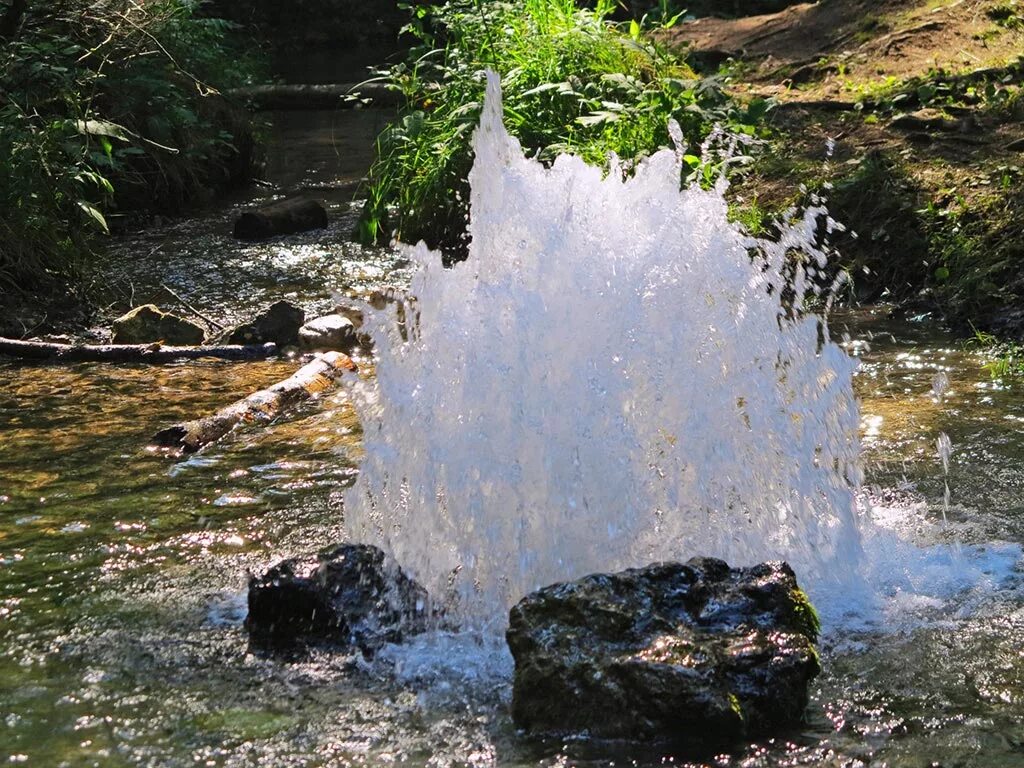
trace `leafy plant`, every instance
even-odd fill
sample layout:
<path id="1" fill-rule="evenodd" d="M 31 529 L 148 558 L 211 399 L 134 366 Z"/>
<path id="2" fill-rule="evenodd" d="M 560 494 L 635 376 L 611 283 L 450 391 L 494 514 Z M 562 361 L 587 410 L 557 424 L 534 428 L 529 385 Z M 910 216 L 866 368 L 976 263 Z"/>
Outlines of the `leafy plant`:
<path id="1" fill-rule="evenodd" d="M 987 16 L 991 19 L 999 26 L 1008 29 L 1024 29 L 1024 10 L 1018 4 L 1016 0 L 1008 0 L 1008 2 L 1002 2 L 990 8 L 986 11 Z"/>
<path id="2" fill-rule="evenodd" d="M 981 367 L 989 374 L 992 379 L 1001 379 L 1011 376 L 1018 376 L 1024 374 L 1024 347 L 1017 343 L 1002 341 L 992 334 L 980 330 L 971 323 L 972 336 L 967 339 L 965 346 L 970 349 L 979 351 L 985 357 Z"/>
<path id="3" fill-rule="evenodd" d="M 93 3 L 83 0 L 36 1 L 25 4 L 15 23 L 4 16 L 6 38 L 0 51 L 0 208 L 0 285 L 5 293 L 38 293 L 48 288 L 75 290 L 95 243 L 95 236 L 108 231 L 110 215 L 117 207 L 174 207 L 193 200 L 247 172 L 252 156 L 252 136 L 247 116 L 221 98 L 217 90 L 244 82 L 253 67 L 228 44 L 231 28 L 224 22 L 199 16 L 196 0 L 156 0 L 142 4 L 128 0 Z"/>
<path id="4" fill-rule="evenodd" d="M 573 152 L 594 165 L 604 165 L 612 152 L 628 163 L 669 143 L 668 120 L 675 119 L 695 157 L 702 142 L 716 124 L 739 134 L 753 135 L 762 129 L 769 104 L 761 99 L 744 105 L 726 95 L 723 78 L 699 78 L 679 59 L 649 39 L 635 20 L 620 26 L 608 20 L 613 2 L 599 0 L 594 8 L 579 7 L 574 0 L 529 0 L 519 3 L 454 0 L 443 6 L 415 6 L 408 29 L 420 42 L 405 62 L 378 72 L 378 78 L 403 94 L 404 102 L 399 118 L 380 135 L 358 232 L 362 240 L 373 242 L 396 236 L 413 241 L 422 239 L 456 257 L 462 251 L 469 195 L 466 179 L 471 163 L 470 139 L 480 112 L 484 91 L 483 69 L 489 67 L 501 73 L 506 125 L 528 151 L 545 162 L 561 153 Z M 672 23 L 672 15 L 658 23 Z"/>

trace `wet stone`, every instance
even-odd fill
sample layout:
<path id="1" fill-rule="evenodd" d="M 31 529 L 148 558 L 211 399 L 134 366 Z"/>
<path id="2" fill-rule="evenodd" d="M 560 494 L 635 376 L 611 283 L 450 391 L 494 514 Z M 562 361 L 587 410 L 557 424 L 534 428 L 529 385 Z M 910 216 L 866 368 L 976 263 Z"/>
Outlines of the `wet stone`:
<path id="1" fill-rule="evenodd" d="M 236 238 L 250 241 L 267 239 L 273 237 L 324 228 L 328 226 L 328 214 L 323 204 L 317 200 L 297 199 L 289 199 L 276 202 L 258 209 L 241 214 L 235 223 L 233 233 Z"/>
<path id="2" fill-rule="evenodd" d="M 511 610 L 507 639 L 515 661 L 513 716 L 517 726 L 533 732 L 563 735 L 586 733 L 596 738 L 666 741 L 692 753 L 721 748 L 800 723 L 808 701 L 808 685 L 820 670 L 816 647 L 818 620 L 787 563 L 771 562 L 748 568 L 730 568 L 724 561 L 696 557 L 685 564 L 661 563 L 613 574 L 595 574 L 573 582 L 553 585 L 530 594 Z"/>
<path id="3" fill-rule="evenodd" d="M 304 325 L 298 332 L 299 345 L 303 349 L 309 351 L 347 351 L 357 344 L 356 329 L 351 319 L 338 314 L 332 314 L 317 318 Z"/>
<path id="4" fill-rule="evenodd" d="M 255 317 L 251 322 L 240 325 L 227 332 L 227 343 L 231 344 L 246 345 L 274 343 L 281 347 L 297 344 L 299 331 L 305 322 L 305 314 L 302 309 L 286 301 L 278 301 Z"/>
<path id="5" fill-rule="evenodd" d="M 344 648 L 357 648 L 369 654 L 386 643 L 400 642 L 409 635 L 421 633 L 429 627 L 431 615 L 426 590 L 387 559 L 380 549 L 369 545 L 345 544 L 317 556 L 288 559 L 274 566 L 262 576 L 250 580 L 248 592 L 248 615 L 244 624 L 256 645 L 286 647 L 305 642 L 324 642 Z"/>
<path id="6" fill-rule="evenodd" d="M 153 304 L 146 304 L 133 309 L 113 322 L 113 334 L 112 343 L 117 344 L 147 344 L 161 341 L 168 345 L 177 346 L 189 346 L 202 344 L 206 339 L 206 332 L 202 327 L 186 319 L 170 313 L 165 313 Z"/>

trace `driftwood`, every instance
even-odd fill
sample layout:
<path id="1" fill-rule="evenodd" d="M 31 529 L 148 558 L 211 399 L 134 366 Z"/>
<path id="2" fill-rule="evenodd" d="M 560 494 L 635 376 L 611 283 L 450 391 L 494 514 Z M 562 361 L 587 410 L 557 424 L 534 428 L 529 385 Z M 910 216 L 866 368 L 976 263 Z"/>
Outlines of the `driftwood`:
<path id="1" fill-rule="evenodd" d="M 394 107 L 400 102 L 401 94 L 381 83 L 365 83 L 361 84 L 287 84 L 250 86 L 229 90 L 226 95 L 230 98 L 246 101 L 254 110 L 329 110 L 360 105 L 360 101 L 349 97 L 357 96 L 361 99 L 371 99 L 371 107 Z"/>
<path id="2" fill-rule="evenodd" d="M 328 217 L 326 209 L 323 204 L 315 200 L 298 198 L 282 200 L 242 214 L 236 221 L 234 227 L 234 238 L 252 241 L 328 227 Z"/>
<path id="3" fill-rule="evenodd" d="M 135 345 L 78 345 L 9 339 L 0 337 L 0 354 L 21 359 L 43 360 L 57 362 L 70 362 L 163 363 L 186 359 L 217 358 L 227 360 L 251 360 L 276 356 L 279 350 L 276 344 L 251 345 L 191 346 L 169 346 L 158 343 Z"/>
<path id="4" fill-rule="evenodd" d="M 346 356 L 336 351 L 326 354 L 303 367 L 291 377 L 223 408 L 210 416 L 174 425 L 159 432 L 153 438 L 156 446 L 179 449 L 185 453 L 193 453 L 218 440 L 242 424 L 268 423 L 288 409 L 331 387 L 342 372 L 356 370 L 355 364 Z"/>

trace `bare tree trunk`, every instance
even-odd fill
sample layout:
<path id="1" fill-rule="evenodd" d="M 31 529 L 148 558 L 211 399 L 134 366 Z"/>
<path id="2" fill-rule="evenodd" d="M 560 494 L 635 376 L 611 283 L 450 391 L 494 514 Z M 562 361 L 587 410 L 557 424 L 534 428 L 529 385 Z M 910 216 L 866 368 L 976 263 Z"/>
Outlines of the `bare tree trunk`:
<path id="1" fill-rule="evenodd" d="M 159 432 L 154 436 L 155 444 L 162 447 L 175 448 L 185 453 L 193 453 L 218 440 L 239 426 L 250 424 L 265 425 L 296 405 L 331 387 L 342 372 L 356 370 L 355 364 L 345 354 L 330 352 L 303 367 L 291 377 L 223 408 L 210 416 L 174 425 Z"/>
<path id="2" fill-rule="evenodd" d="M 22 359 L 46 360 L 56 362 L 105 362 L 128 363 L 132 362 L 163 363 L 185 359 L 213 358 L 229 360 L 251 360 L 276 356 L 279 351 L 275 344 L 251 345 L 192 346 L 166 346 L 159 343 L 139 345 L 74 345 L 36 341 L 25 341 L 0 337 L 0 354 Z"/>

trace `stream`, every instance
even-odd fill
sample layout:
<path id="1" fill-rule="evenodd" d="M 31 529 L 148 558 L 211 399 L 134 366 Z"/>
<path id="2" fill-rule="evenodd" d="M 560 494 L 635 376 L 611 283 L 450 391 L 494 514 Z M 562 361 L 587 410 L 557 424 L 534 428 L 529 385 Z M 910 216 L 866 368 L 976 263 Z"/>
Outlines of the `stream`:
<path id="1" fill-rule="evenodd" d="M 210 411 L 293 373 L 293 359 L 238 364 L 209 361 L 159 367 L 103 364 L 29 365 L 3 360 L 0 364 L 0 762 L 40 766 L 663 765 L 680 761 L 631 746 L 533 740 L 516 734 L 507 711 L 509 691 L 484 650 L 463 646 L 447 674 L 418 673 L 412 657 L 398 654 L 377 662 L 323 652 L 271 658 L 249 649 L 243 626 L 247 577 L 284 557 L 314 550 L 345 538 L 342 492 L 354 482 L 360 455 L 360 427 L 343 394 L 335 393 L 258 433 L 240 432 L 198 456 L 177 460 L 146 449 L 149 436 L 168 424 Z M 713 760 L 714 766 L 1019 766 L 1024 764 L 1024 605 L 1017 572 L 1008 583 L 946 603 L 916 606 L 912 623 L 825 635 L 822 674 L 814 684 L 809 720 L 802 731 Z M 109 287 L 111 299 L 171 304 L 163 283 L 225 325 L 281 297 L 303 305 L 309 315 L 331 308 L 334 295 L 408 280 L 408 264 L 399 252 L 363 248 L 348 240 L 356 216 L 349 203 L 385 114 L 369 111 L 273 114 L 267 183 L 191 219 L 163 223 L 117 241 L 109 255 L 120 279 Z M 1024 380 L 989 378 L 982 355 L 927 318 L 897 319 L 884 306 L 838 311 L 831 328 L 863 362 L 855 380 L 862 403 L 863 457 L 867 488 L 880 513 L 912 540 L 958 542 L 964 557 L 975 546 L 995 541 L 1024 544 Z M 330 203 L 330 229 L 259 244 L 240 244 L 228 236 L 236 212 L 281 190 L 313 192 Z M 948 435 L 953 449 L 947 476 L 936 448 L 940 434 Z"/>

